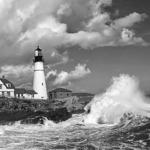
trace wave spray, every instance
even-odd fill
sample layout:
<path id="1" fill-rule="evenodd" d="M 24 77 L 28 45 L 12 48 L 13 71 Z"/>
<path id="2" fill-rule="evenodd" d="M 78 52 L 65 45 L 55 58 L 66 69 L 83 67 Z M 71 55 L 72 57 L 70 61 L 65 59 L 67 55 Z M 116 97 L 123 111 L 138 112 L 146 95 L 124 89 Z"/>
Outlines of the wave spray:
<path id="1" fill-rule="evenodd" d="M 132 113 L 139 115 L 150 116 L 150 105 L 144 102 L 148 100 L 141 91 L 139 87 L 139 82 L 137 78 L 136 77 L 132 77 L 128 75 L 121 75 L 118 77 L 116 77 L 112 79 L 112 85 L 108 88 L 104 94 L 99 95 L 95 96 L 91 102 L 85 107 L 85 111 L 89 113 L 84 117 L 84 122 L 88 124 L 106 123 L 111 124 L 118 123 L 123 115 L 124 114 L 129 112 Z"/>

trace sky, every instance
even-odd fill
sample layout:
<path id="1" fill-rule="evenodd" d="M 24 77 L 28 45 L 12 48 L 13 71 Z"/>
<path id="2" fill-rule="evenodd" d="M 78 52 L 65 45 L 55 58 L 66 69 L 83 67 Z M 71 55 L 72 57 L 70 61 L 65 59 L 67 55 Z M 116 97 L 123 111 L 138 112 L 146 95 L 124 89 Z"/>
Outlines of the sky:
<path id="1" fill-rule="evenodd" d="M 59 87 L 64 87 L 72 90 L 76 92 L 84 92 L 99 93 L 104 91 L 110 85 L 112 77 L 118 76 L 121 74 L 128 74 L 137 77 L 140 81 L 140 86 L 142 90 L 150 92 L 150 10 L 149 8 L 150 4 L 150 0 L 31 0 L 0 0 L 0 22 L 1 26 L 0 31 L 0 76 L 6 75 L 4 76 L 14 83 L 16 87 L 32 88 L 33 76 L 33 59 L 34 51 L 38 44 L 43 51 L 45 62 L 45 73 L 48 90 L 49 90 Z"/>

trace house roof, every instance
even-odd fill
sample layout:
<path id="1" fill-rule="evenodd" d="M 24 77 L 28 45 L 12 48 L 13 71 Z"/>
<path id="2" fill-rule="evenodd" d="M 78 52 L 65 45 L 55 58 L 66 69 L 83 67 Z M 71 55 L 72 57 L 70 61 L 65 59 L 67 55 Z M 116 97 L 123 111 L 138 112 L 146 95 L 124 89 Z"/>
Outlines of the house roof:
<path id="1" fill-rule="evenodd" d="M 13 83 L 4 78 L 0 78 L 1 82 L 5 85 L 7 89 L 15 89 L 15 87 Z M 9 85 L 8 86 L 8 84 L 9 84 Z"/>
<path id="2" fill-rule="evenodd" d="M 38 93 L 33 90 L 26 90 L 27 92 L 27 94 L 36 94 Z"/>
<path id="3" fill-rule="evenodd" d="M 58 92 L 71 92 L 73 91 L 66 89 L 62 88 L 58 88 L 56 89 L 55 89 L 49 92 L 49 93 Z"/>
<path id="4" fill-rule="evenodd" d="M 27 91 L 23 88 L 17 88 L 16 90 L 15 88 L 15 93 L 18 94 L 25 94 L 26 92 Z"/>
<path id="5" fill-rule="evenodd" d="M 15 89 L 15 94 L 37 94 L 34 90 L 30 90 L 22 88 L 17 88 L 19 89 Z"/>
<path id="6" fill-rule="evenodd" d="M 94 94 L 88 93 L 72 93 L 73 96 L 82 97 L 94 97 Z"/>

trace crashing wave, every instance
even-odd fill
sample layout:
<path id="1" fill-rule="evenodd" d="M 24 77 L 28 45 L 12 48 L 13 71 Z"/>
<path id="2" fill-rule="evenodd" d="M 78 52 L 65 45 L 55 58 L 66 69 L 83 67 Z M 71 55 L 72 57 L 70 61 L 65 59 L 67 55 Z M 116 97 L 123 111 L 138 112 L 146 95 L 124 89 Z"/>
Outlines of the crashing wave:
<path id="1" fill-rule="evenodd" d="M 150 117 L 150 105 L 149 105 L 144 102 L 148 100 L 147 99 L 141 91 L 139 87 L 139 83 L 136 77 L 131 77 L 128 75 L 120 75 L 120 77 L 113 78 L 113 84 L 108 88 L 104 94 L 95 96 L 93 100 L 85 107 L 85 112 L 86 110 L 87 114 L 84 119 L 84 122 L 90 124 L 105 123 L 110 124 L 119 123 L 121 118 L 123 115 L 128 113 L 129 112 L 137 115 L 146 116 Z"/>

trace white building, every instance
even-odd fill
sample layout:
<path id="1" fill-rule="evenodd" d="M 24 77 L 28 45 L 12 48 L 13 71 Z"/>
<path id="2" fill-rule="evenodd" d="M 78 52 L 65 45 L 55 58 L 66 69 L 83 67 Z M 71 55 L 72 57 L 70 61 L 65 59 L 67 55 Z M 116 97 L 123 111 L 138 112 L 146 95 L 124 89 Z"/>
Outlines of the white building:
<path id="1" fill-rule="evenodd" d="M 9 81 L 3 77 L 4 78 L 0 78 L 0 97 L 7 97 L 12 98 L 10 97 L 15 97 L 15 93 L 14 95 L 15 90 L 15 86 Z"/>
<path id="2" fill-rule="evenodd" d="M 15 97 L 19 99 L 35 99 L 37 93 L 33 90 L 29 90 L 22 88 L 17 88 L 19 89 L 15 89 Z"/>
<path id="3" fill-rule="evenodd" d="M 35 99 L 44 99 L 44 100 L 48 99 L 47 89 L 46 84 L 44 70 L 44 61 L 42 53 L 42 51 L 39 47 L 39 45 L 35 51 L 34 56 L 34 72 L 33 87 L 34 91 L 38 94 L 35 95 Z"/>

